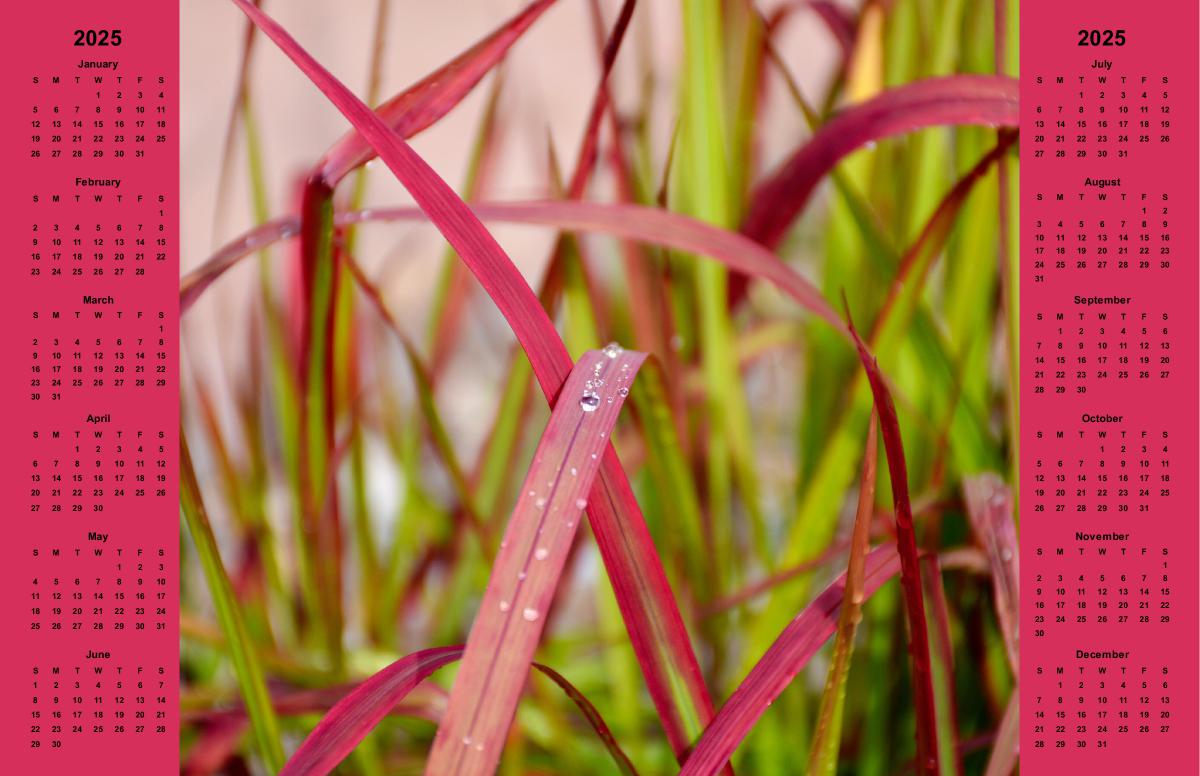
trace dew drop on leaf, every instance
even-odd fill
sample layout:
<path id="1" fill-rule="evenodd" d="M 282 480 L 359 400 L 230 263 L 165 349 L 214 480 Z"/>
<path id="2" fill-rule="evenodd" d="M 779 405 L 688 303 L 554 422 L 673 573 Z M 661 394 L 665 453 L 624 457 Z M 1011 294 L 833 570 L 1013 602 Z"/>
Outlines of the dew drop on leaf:
<path id="1" fill-rule="evenodd" d="M 611 342 L 604 347 L 602 352 L 610 359 L 615 359 L 623 352 L 623 348 L 615 342 Z"/>
<path id="2" fill-rule="evenodd" d="M 580 406 L 583 411 L 588 412 L 593 412 L 600 405 L 600 398 L 593 390 L 586 390 L 582 395 L 580 399 Z"/>
<path id="3" fill-rule="evenodd" d="M 575 506 L 580 509 L 584 509 L 586 507 L 587 503 L 586 499 L 580 498 L 575 501 Z"/>
<path id="4" fill-rule="evenodd" d="M 534 558 L 539 561 L 543 560 L 547 557 L 549 553 L 547 549 L 543 547 L 540 547 L 535 550 L 534 554 Z"/>
<path id="5" fill-rule="evenodd" d="M 533 622 L 537 620 L 539 616 L 538 610 L 533 608 L 524 608 L 522 615 L 526 621 Z"/>

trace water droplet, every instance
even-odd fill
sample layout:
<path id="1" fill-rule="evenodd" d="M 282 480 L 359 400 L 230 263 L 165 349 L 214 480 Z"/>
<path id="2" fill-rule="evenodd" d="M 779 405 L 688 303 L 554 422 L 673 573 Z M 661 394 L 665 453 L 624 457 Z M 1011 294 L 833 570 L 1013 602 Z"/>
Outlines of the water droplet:
<path id="1" fill-rule="evenodd" d="M 471 746 L 472 742 L 472 739 L 468 736 L 467 736 L 462 739 L 463 746 Z"/>
<path id="2" fill-rule="evenodd" d="M 566 527 L 569 528 L 573 528 L 575 524 L 574 521 L 569 521 L 567 522 L 566 523 Z"/>
<path id="3" fill-rule="evenodd" d="M 482 743 L 477 743 L 474 748 L 477 751 L 483 752 L 484 746 Z"/>
<path id="4" fill-rule="evenodd" d="M 610 359 L 615 359 L 623 352 L 623 348 L 615 342 L 611 342 L 604 347 L 602 352 Z"/>
<path id="5" fill-rule="evenodd" d="M 1012 560 L 1013 556 L 1012 551 L 1008 548 L 1003 548 L 1000 554 L 1003 561 L 1007 562 Z"/>
<path id="6" fill-rule="evenodd" d="M 614 403 L 614 397 L 610 395 L 607 399 L 607 403 L 611 405 L 612 404 Z"/>
<path id="7" fill-rule="evenodd" d="M 592 458 L 590 459 L 597 459 L 597 457 L 598 457 L 596 453 L 592 453 L 590 457 Z"/>
<path id="8" fill-rule="evenodd" d="M 571 476 L 577 476 L 578 472 L 577 468 L 575 467 L 571 467 L 570 472 Z"/>
<path id="9" fill-rule="evenodd" d="M 534 554 L 534 558 L 539 561 L 544 560 L 548 556 L 549 552 L 546 548 L 540 547 L 535 550 Z"/>
<path id="10" fill-rule="evenodd" d="M 518 573 L 518 579 L 519 581 L 523 581 L 526 577 L 526 571 L 522 571 Z"/>
<path id="11" fill-rule="evenodd" d="M 575 501 L 575 506 L 580 509 L 584 509 L 586 507 L 587 503 L 586 499 L 580 498 Z"/>
<path id="12" fill-rule="evenodd" d="M 540 615 L 537 609 L 531 608 L 524 608 L 522 615 L 526 621 L 532 622 L 536 621 Z"/>
<path id="13" fill-rule="evenodd" d="M 600 402 L 599 396 L 593 390 L 586 390 L 582 395 L 580 399 L 580 407 L 585 412 L 593 412 L 598 406 Z"/>
<path id="14" fill-rule="evenodd" d="M 500 601 L 498 609 L 502 612 L 506 612 L 510 610 L 511 604 L 506 600 Z"/>
<path id="15" fill-rule="evenodd" d="M 627 397 L 629 394 L 629 387 L 622 386 L 619 390 L 619 394 L 623 397 Z"/>
<path id="16" fill-rule="evenodd" d="M 531 497 L 536 496 L 536 492 L 532 490 L 531 489 L 528 493 L 529 496 Z"/>
<path id="17" fill-rule="evenodd" d="M 535 502 L 535 506 L 539 509 L 544 508 L 547 502 L 545 497 L 539 497 Z"/>

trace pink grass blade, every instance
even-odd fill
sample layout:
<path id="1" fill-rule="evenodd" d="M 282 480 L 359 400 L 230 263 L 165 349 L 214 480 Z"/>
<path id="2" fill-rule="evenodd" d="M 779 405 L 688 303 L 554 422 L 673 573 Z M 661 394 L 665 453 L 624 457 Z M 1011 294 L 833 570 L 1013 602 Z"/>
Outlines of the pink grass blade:
<path id="1" fill-rule="evenodd" d="M 389 127 L 402 137 L 409 138 L 435 123 L 452 109 L 502 60 L 509 50 L 555 0 L 535 0 L 496 30 L 451 61 L 412 86 L 377 107 L 376 112 Z M 375 148 L 357 131 L 351 130 L 329 149 L 314 170 L 314 176 L 332 188 L 351 171 L 376 156 Z"/>
<path id="2" fill-rule="evenodd" d="M 897 545 L 902 567 L 901 580 L 908 619 L 913 690 L 915 699 L 917 751 L 916 764 L 917 773 L 933 776 L 939 773 L 939 756 L 935 702 L 930 661 L 930 648 L 916 539 L 907 479 L 907 469 L 899 423 L 891 393 L 876 360 L 851 324 L 850 328 L 873 395 L 882 433 L 891 483 L 896 521 Z"/>
<path id="3" fill-rule="evenodd" d="M 876 415 L 872 414 L 868 429 L 846 577 L 846 583 L 833 651 L 825 687 L 821 698 L 817 724 L 810 747 L 808 776 L 825 776 L 836 772 L 841 736 L 846 687 L 858 624 L 861 620 L 866 561 L 870 546 L 870 534 L 874 508 L 878 447 L 878 424 Z"/>
<path id="4" fill-rule="evenodd" d="M 340 763 L 375 726 L 411 691 L 436 670 L 460 658 L 462 647 L 441 647 L 419 651 L 399 660 L 367 679 L 334 706 L 288 761 L 278 776 L 324 776 Z"/>
<path id="5" fill-rule="evenodd" d="M 868 143 L 892 136 L 934 126 L 951 125 L 977 125 L 997 127 L 1015 127 L 1019 121 L 1017 80 L 1008 77 L 957 75 L 923 80 L 889 90 L 836 116 L 824 125 L 784 163 L 782 167 L 755 190 L 741 231 L 770 248 L 777 247 L 796 217 L 803 210 L 816 186 L 844 157 Z"/>
<path id="6" fill-rule="evenodd" d="M 673 750 L 680 758 L 691 742 L 690 730 L 709 722 L 713 707 L 680 613 L 646 525 L 615 451 L 610 444 L 601 457 L 601 475 L 589 501 L 588 515 L 651 696 Z M 503 314 L 524 349 L 547 400 L 554 403 L 571 367 L 572 361 L 548 316 L 511 261 L 466 205 L 426 163 L 373 112 L 321 66 L 273 20 L 245 0 L 233 0 L 312 80 L 364 136 L 464 260 Z"/>
<path id="7" fill-rule="evenodd" d="M 1006 650 L 1014 678 L 1019 675 L 1019 567 L 1018 542 L 1013 512 L 1012 492 L 999 476 L 989 473 L 966 478 L 963 484 L 964 499 L 973 530 L 983 546 L 989 561 L 993 582 L 997 619 L 1005 641 Z"/>
<path id="8" fill-rule="evenodd" d="M 680 771 L 680 776 L 709 776 L 719 772 L 770 705 L 836 630 L 840 610 L 845 597 L 846 575 L 842 574 L 832 583 L 789 624 L 742 681 L 706 729 Z M 887 544 L 874 549 L 866 558 L 862 593 L 864 601 L 901 570 L 895 544 Z"/>
<path id="9" fill-rule="evenodd" d="M 599 464 L 632 379 L 644 359 L 644 354 L 613 349 L 586 352 L 571 372 L 540 441 L 493 564 L 491 575 L 468 639 L 463 662 L 452 689 L 447 713 L 440 727 L 424 772 L 428 774 L 490 774 L 495 771 L 538 643 Z"/>
<path id="10" fill-rule="evenodd" d="M 638 205 L 547 200 L 509 203 L 482 203 L 472 208 L 482 220 L 545 225 L 568 231 L 600 233 L 716 260 L 732 270 L 770 282 L 805 309 L 819 317 L 850 340 L 845 323 L 817 288 L 768 249 L 739 233 L 681 214 L 662 209 Z M 424 215 L 412 208 L 392 208 L 338 214 L 337 220 L 353 222 L 359 220 L 423 219 Z M 201 274 L 188 283 L 193 288 L 207 283 Z M 229 261 L 223 250 L 214 257 Z M 286 230 L 287 224 L 281 221 L 280 228 Z"/>

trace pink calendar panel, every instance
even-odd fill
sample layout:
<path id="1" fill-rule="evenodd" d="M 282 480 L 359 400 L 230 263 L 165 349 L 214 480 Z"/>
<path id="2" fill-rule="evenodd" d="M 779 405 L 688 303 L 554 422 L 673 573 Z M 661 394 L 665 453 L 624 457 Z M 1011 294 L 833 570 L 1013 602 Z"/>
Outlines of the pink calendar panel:
<path id="1" fill-rule="evenodd" d="M 1042 774 L 1068 767 L 1109 774 L 1145 765 L 1149 753 L 1171 773 L 1196 773 L 1197 684 L 1197 214 L 1196 5 L 1191 3 L 1068 2 L 1024 4 L 1021 21 L 1021 436 L 1020 485 L 1022 573 L 1021 760 L 1024 772 Z"/>
<path id="2" fill-rule="evenodd" d="M 8 9 L 16 31 L 4 53 L 3 82 L 7 113 L 3 126 L 5 231 L 0 308 L 8 335 L 3 340 L 3 425 L 9 437 L 0 483 L 9 518 L 0 564 L 6 592 L 3 613 L 9 635 L 0 685 L 5 697 L 1 735 L 11 773 L 97 773 L 97 763 L 127 763 L 135 751 L 141 773 L 169 773 L 178 768 L 178 107 L 178 9 L 175 4 L 144 0 L 99 3 L 70 0 L 53 4 L 19 4 Z"/>

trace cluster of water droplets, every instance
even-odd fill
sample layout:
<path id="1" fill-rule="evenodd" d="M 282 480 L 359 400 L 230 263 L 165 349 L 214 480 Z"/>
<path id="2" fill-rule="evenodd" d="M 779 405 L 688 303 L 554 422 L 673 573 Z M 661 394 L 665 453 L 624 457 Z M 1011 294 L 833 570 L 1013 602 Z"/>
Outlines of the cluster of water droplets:
<path id="1" fill-rule="evenodd" d="M 585 412 L 593 412 L 601 405 L 602 399 L 599 391 L 604 387 L 606 380 L 600 375 L 603 371 L 603 362 L 597 362 L 593 368 L 593 377 L 586 382 L 580 398 L 580 407 Z M 627 385 L 629 365 L 626 363 L 621 365 L 620 384 L 616 392 L 623 398 L 628 396 L 629 390 Z M 607 344 L 601 351 L 609 360 L 616 360 L 625 350 L 615 342 Z M 611 404 L 615 402 L 615 396 L 611 394 L 607 398 L 606 403 Z"/>
<path id="2" fill-rule="evenodd" d="M 604 388 L 606 381 L 602 375 L 604 371 L 604 362 L 600 361 L 594 364 L 592 377 L 586 381 L 583 392 L 580 397 L 580 408 L 585 412 L 594 412 L 604 400 L 599 392 Z M 616 392 L 623 398 L 628 396 L 629 363 L 622 363 L 617 381 L 618 385 Z M 600 351 L 609 359 L 615 361 L 625 350 L 616 343 L 610 343 Z M 536 622 L 541 614 L 536 608 L 527 607 L 521 610 L 521 618 L 528 622 Z M 544 509 L 547 504 L 547 498 L 538 494 L 534 489 L 527 492 L 538 509 Z M 549 550 L 545 547 L 537 547 L 532 554 L 533 560 L 542 561 L 549 557 Z M 499 602 L 499 611 L 507 613 L 512 609 L 512 602 L 506 599 Z M 585 498 L 581 497 L 574 502 L 575 507 L 581 510 L 586 508 L 587 502 Z M 523 570 L 518 573 L 518 586 L 525 580 L 527 573 Z M 570 470 L 571 476 L 578 476 L 578 468 L 573 466 Z M 573 516 L 566 524 L 567 529 L 575 526 Z M 611 394 L 606 398 L 609 404 L 614 402 L 615 396 Z M 473 743 L 468 737 L 462 743 L 469 746 Z M 592 452 L 591 459 L 596 460 L 599 456 Z M 554 483 L 547 483 L 552 488 Z M 606 435 L 600 431 L 600 436 Z"/>

